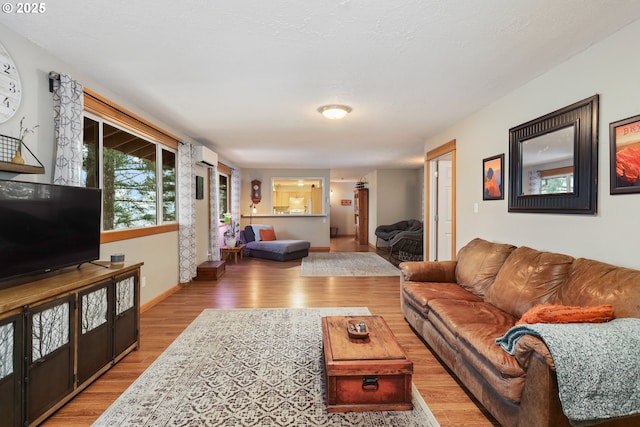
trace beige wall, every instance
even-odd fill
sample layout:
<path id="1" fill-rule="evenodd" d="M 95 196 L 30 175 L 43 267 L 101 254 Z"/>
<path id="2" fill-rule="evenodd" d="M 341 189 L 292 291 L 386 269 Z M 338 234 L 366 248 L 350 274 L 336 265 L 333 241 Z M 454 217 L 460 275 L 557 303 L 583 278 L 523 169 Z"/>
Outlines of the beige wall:
<path id="1" fill-rule="evenodd" d="M 189 142 L 188 138 L 130 103 L 124 98 L 107 90 L 99 84 L 0 24 L 0 39 L 12 57 L 20 73 L 23 89 L 22 101 L 16 115 L 7 122 L 0 124 L 0 134 L 18 135 L 20 118 L 25 117 L 25 124 L 29 126 L 39 125 L 34 134 L 30 134 L 26 142 L 28 146 L 45 167 L 46 173 L 42 175 L 17 174 L 0 172 L 0 178 L 48 183 L 52 182 L 54 158 L 53 107 L 52 96 L 48 89 L 48 74 L 51 70 L 68 74 L 89 88 L 170 132 Z M 141 272 L 145 287 L 141 291 L 141 300 L 143 304 L 175 286 L 178 282 L 178 260 L 177 231 L 157 235 L 110 243 L 101 245 L 100 254 L 101 259 L 108 259 L 109 255 L 115 253 L 124 253 L 127 261 L 138 261 L 145 262 Z"/>
<path id="2" fill-rule="evenodd" d="M 377 226 L 390 224 L 407 219 L 414 219 L 423 220 L 422 209 L 424 186 L 423 169 L 378 169 L 365 176 L 369 190 L 369 228 L 368 238 L 370 245 L 375 245 L 376 241 L 375 230 Z"/>
<path id="3" fill-rule="evenodd" d="M 329 247 L 330 231 L 330 219 L 329 198 L 330 178 L 329 169 L 242 169 L 242 185 L 240 206 L 241 216 L 241 229 L 250 223 L 273 225 L 278 239 L 297 239 L 310 241 L 312 249 L 324 249 Z M 326 196 L 324 201 L 327 214 L 313 216 L 301 217 L 282 215 L 273 215 L 271 211 L 272 201 L 271 180 L 275 177 L 323 177 L 326 190 Z M 256 207 L 257 212 L 253 215 L 249 206 L 251 202 L 250 191 L 251 181 L 256 179 L 262 181 L 262 200 Z"/>
<path id="4" fill-rule="evenodd" d="M 453 139 L 457 140 L 457 249 L 475 237 L 564 253 L 579 257 L 586 257 L 640 269 L 640 259 L 637 254 L 638 233 L 635 217 L 640 210 L 640 194 L 609 195 L 609 123 L 640 114 L 638 75 L 640 56 L 632 54 L 640 34 L 640 21 L 636 21 L 620 31 L 455 125 L 426 141 L 425 152 Z M 594 216 L 549 214 L 508 213 L 508 197 L 501 201 L 482 201 L 480 169 L 482 158 L 504 153 L 508 165 L 508 129 L 588 97 L 600 94 L 598 194 L 598 213 Z M 474 203 L 478 204 L 478 214 L 473 211 Z M 506 185 L 510 184 L 507 176 Z"/>

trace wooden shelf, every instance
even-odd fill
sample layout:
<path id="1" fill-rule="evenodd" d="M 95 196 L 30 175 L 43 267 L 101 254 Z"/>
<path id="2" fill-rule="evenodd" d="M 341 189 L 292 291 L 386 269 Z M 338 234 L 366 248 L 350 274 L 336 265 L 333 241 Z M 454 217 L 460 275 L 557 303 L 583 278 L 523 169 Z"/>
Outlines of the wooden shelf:
<path id="1" fill-rule="evenodd" d="M 45 169 L 39 159 L 35 156 L 24 142 L 20 143 L 20 141 L 16 138 L 0 134 L 0 171 L 11 172 L 25 174 L 45 174 Z M 29 154 L 26 158 L 30 160 L 30 164 L 34 159 L 39 165 L 35 166 L 24 164 L 11 163 L 13 158 L 19 144 L 22 148 L 21 151 L 24 155 L 27 151 Z"/>
<path id="2" fill-rule="evenodd" d="M 45 168 L 42 166 L 36 166 L 15 164 L 10 162 L 4 162 L 0 161 L 0 171 L 11 172 L 26 174 L 45 174 Z"/>

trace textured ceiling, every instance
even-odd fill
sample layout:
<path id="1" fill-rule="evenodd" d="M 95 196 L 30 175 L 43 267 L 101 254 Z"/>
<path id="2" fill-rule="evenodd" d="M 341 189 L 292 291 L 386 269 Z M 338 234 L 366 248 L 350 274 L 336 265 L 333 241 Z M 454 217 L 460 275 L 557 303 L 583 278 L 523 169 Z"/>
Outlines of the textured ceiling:
<path id="1" fill-rule="evenodd" d="M 640 17 L 639 0 L 586 1 L 582 0 L 447 0 L 250 0 L 229 1 L 209 0 L 160 1 L 156 0 L 67 0 L 46 3 L 46 12 L 39 16 L 0 14 L 0 22 L 37 44 L 106 87 L 177 130 L 206 145 L 240 167 L 331 168 L 333 178 L 353 179 L 377 168 L 421 166 L 424 140 L 541 74 Z M 319 105 L 343 102 L 354 109 L 342 122 L 330 122 L 317 112 Z"/>

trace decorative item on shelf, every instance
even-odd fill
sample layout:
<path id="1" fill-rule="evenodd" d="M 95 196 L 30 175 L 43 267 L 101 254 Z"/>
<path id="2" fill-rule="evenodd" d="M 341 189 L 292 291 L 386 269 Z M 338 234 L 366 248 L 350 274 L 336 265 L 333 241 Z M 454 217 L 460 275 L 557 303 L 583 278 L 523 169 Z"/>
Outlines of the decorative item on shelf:
<path id="1" fill-rule="evenodd" d="M 123 254 L 114 254 L 110 256 L 110 264 L 111 268 L 120 268 L 124 266 L 125 260 L 125 255 Z"/>
<path id="2" fill-rule="evenodd" d="M 355 188 L 356 189 L 364 189 L 366 186 L 367 182 L 365 178 L 363 177 L 356 183 Z"/>
<path id="3" fill-rule="evenodd" d="M 34 133 L 34 129 L 40 125 L 36 125 L 31 128 L 23 127 L 23 124 L 25 117 L 22 117 L 20 124 L 20 130 L 16 150 L 12 159 L 11 160 L 12 163 L 21 165 L 25 164 L 25 160 L 22 156 L 22 147 L 24 139 L 28 133 Z"/>
<path id="4" fill-rule="evenodd" d="M 230 248 L 235 247 L 237 243 L 237 239 L 239 231 L 239 223 L 233 224 L 231 214 L 226 213 L 224 217 L 223 222 L 227 227 L 223 235 L 226 247 Z"/>

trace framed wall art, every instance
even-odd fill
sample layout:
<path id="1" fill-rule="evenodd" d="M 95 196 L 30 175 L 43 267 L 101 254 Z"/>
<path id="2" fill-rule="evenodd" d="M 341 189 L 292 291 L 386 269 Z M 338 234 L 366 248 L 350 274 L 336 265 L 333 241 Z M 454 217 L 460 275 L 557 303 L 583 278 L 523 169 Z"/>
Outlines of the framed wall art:
<path id="1" fill-rule="evenodd" d="M 610 124 L 610 194 L 617 194 L 640 193 L 640 114 L 626 119 L 614 122 Z"/>
<path id="2" fill-rule="evenodd" d="M 504 200 L 504 195 L 503 186 L 504 154 L 500 154 L 495 156 L 483 159 L 483 200 Z"/>

